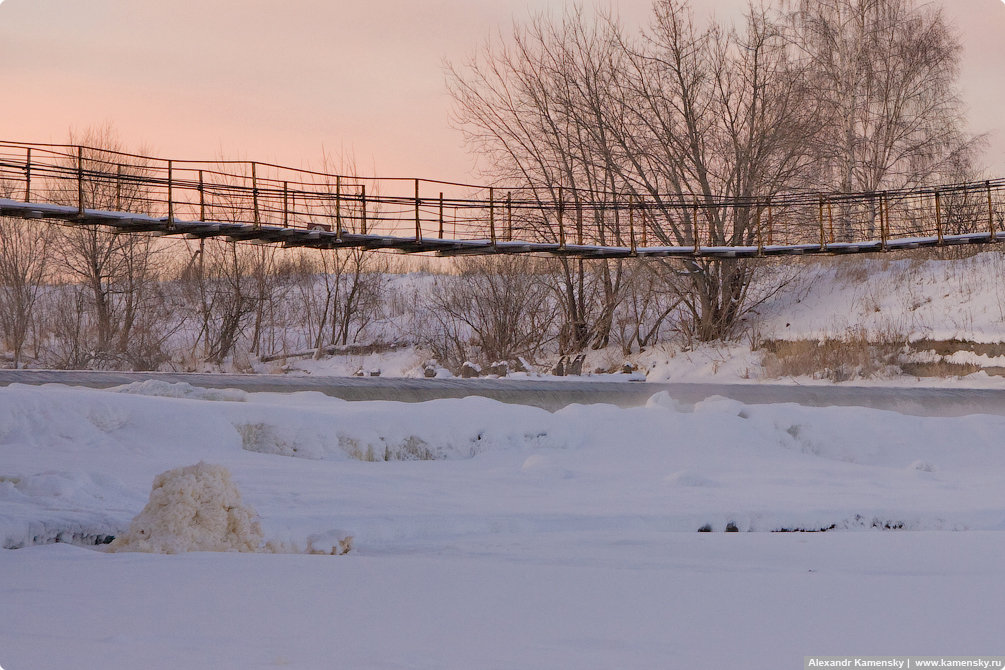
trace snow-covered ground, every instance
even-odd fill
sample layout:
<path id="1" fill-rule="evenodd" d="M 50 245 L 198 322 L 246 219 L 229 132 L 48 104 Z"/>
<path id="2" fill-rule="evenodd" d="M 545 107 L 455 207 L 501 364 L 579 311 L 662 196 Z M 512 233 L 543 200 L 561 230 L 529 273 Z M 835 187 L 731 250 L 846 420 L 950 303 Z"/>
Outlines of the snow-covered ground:
<path id="1" fill-rule="evenodd" d="M 652 381 L 691 382 L 833 384 L 826 376 L 809 374 L 776 377 L 765 368 L 765 350 L 757 345 L 769 340 L 794 341 L 846 340 L 905 344 L 931 340 L 1005 344 L 1005 254 L 989 250 L 964 259 L 943 260 L 846 257 L 801 260 L 797 270 L 781 269 L 792 281 L 749 314 L 737 341 L 704 345 L 684 342 L 665 331 L 659 343 L 641 352 L 636 349 L 626 356 L 617 344 L 598 351 L 587 351 L 583 379 L 625 379 L 620 375 L 599 375 L 594 371 L 619 369 L 627 362 Z M 381 353 L 291 359 L 283 363 L 255 364 L 257 372 L 341 376 L 378 371 L 384 377 L 420 377 L 431 354 L 413 345 Z M 1005 388 L 1005 377 L 980 371 L 960 377 L 917 377 L 892 371 L 850 378 L 853 384 Z M 965 351 L 937 353 L 918 345 L 904 354 L 903 361 L 976 365 L 980 368 L 1005 368 L 1005 357 Z M 396 275 L 391 289 L 418 303 L 432 284 L 430 274 Z M 386 341 L 408 341 L 410 322 L 402 316 L 382 322 L 379 336 Z M 557 379 L 547 369 L 559 359 L 556 353 L 551 361 L 542 359 L 532 378 Z M 779 271 L 760 281 L 766 286 L 778 280 Z"/>
<path id="2" fill-rule="evenodd" d="M 844 336 L 850 332 L 865 334 L 871 341 L 889 338 L 911 340 L 966 340 L 985 343 L 1005 341 L 1005 255 L 997 251 L 986 251 L 964 259 L 939 260 L 918 258 L 891 260 L 881 258 L 837 258 L 806 263 L 797 281 L 762 308 L 756 327 L 762 337 L 768 339 L 819 339 Z"/>
<path id="3" fill-rule="evenodd" d="M 112 392 L 53 386 L 0 388 L 0 539 L 15 550 L 0 551 L 0 666 L 6 669 L 80 667 L 526 668 L 799 667 L 805 654 L 998 654 L 1004 584 L 1001 557 L 1005 542 L 1005 417 L 924 418 L 866 409 L 741 404 L 716 398 L 688 408 L 661 394 L 644 407 L 572 406 L 555 413 L 478 398 L 411 404 L 380 402 L 350 403 L 311 393 L 289 395 L 210 391 L 150 382 Z M 121 534 L 146 504 L 154 475 L 201 461 L 228 467 L 245 503 L 257 510 L 265 538 L 303 547 L 307 537 L 341 528 L 354 536 L 354 550 L 344 556 L 194 553 L 177 555 L 107 553 L 80 546 Z M 773 533 L 769 530 L 822 530 L 826 533 Z"/>

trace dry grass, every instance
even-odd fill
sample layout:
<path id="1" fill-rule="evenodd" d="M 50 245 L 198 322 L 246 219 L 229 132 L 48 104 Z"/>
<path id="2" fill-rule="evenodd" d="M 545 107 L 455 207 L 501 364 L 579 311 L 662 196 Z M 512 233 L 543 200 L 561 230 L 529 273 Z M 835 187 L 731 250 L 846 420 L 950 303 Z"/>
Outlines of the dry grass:
<path id="1" fill-rule="evenodd" d="M 921 340 L 909 343 L 893 339 L 870 341 L 860 332 L 841 339 L 784 341 L 780 340 L 765 340 L 759 348 L 766 352 L 762 362 L 765 376 L 772 378 L 808 376 L 817 379 L 828 379 L 835 382 L 903 374 L 918 377 L 962 377 L 982 370 L 990 375 L 1005 376 L 1005 367 L 982 367 L 978 364 L 949 362 L 943 359 L 959 351 L 966 351 L 992 358 L 1005 355 L 1005 343 L 980 343 L 957 340 Z M 912 360 L 912 354 L 932 353 L 939 360 Z"/>
<path id="2" fill-rule="evenodd" d="M 975 364 L 960 364 L 942 361 L 935 362 L 906 362 L 899 365 L 904 374 L 917 377 L 936 377 L 945 378 L 966 376 L 983 370 L 990 375 L 995 374 L 1000 375 L 1005 372 L 1005 368 L 983 368 Z"/>
<path id="3" fill-rule="evenodd" d="M 903 343 L 891 342 L 870 343 L 863 335 L 854 335 L 844 339 L 831 339 L 820 341 L 799 340 L 795 341 L 770 340 L 763 343 L 761 348 L 766 351 L 762 364 L 766 376 L 774 378 L 808 376 L 818 379 L 828 379 L 835 382 L 901 373 L 896 360 L 903 349 Z"/>
<path id="4" fill-rule="evenodd" d="M 948 356 L 959 351 L 973 352 L 977 355 L 985 355 L 992 358 L 1005 355 L 1005 343 L 980 343 L 962 340 L 929 340 L 925 339 L 912 342 L 910 346 L 913 351 L 932 351 L 941 356 Z"/>

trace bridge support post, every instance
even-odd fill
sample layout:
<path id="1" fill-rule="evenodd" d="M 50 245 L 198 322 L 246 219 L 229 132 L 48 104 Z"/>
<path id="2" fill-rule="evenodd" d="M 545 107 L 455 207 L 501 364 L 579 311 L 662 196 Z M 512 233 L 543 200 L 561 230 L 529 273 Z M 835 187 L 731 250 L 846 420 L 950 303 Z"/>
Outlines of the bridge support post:
<path id="1" fill-rule="evenodd" d="M 492 245 L 495 246 L 497 241 L 495 225 L 494 210 L 494 187 L 489 187 L 489 214 L 490 238 Z"/>
<path id="2" fill-rule="evenodd" d="M 758 256 L 764 256 L 764 246 L 763 233 L 761 223 L 761 208 L 759 204 L 755 204 L 755 224 L 758 248 Z"/>
<path id="3" fill-rule="evenodd" d="M 579 196 L 578 190 L 574 189 L 573 193 L 575 198 L 577 217 L 576 221 L 577 229 L 577 244 L 581 246 L 584 244 L 583 210 L 582 202 Z"/>
<path id="4" fill-rule="evenodd" d="M 827 207 L 829 226 L 829 243 L 833 244 L 835 242 L 834 225 L 833 218 L 832 203 L 829 197 L 827 203 Z"/>
<path id="5" fill-rule="evenodd" d="M 612 193 L 612 207 L 614 215 L 614 242 L 617 247 L 623 246 L 620 224 L 620 210 L 617 191 L 615 189 Z M 599 243 L 604 246 L 603 222 L 603 218 L 601 215 L 599 226 Z"/>
<path id="6" fill-rule="evenodd" d="M 880 227 L 882 250 L 887 252 L 888 248 L 887 244 L 888 228 L 887 230 L 889 216 L 888 209 L 888 204 L 886 194 L 885 192 L 880 195 Z"/>
<path id="7" fill-rule="evenodd" d="M 414 182 L 415 195 L 414 199 L 415 209 L 415 242 L 419 243 L 422 241 L 420 216 L 419 179 L 415 179 Z"/>
<path id="8" fill-rule="evenodd" d="M 367 235 L 367 225 L 366 202 L 366 194 L 365 183 L 361 187 L 360 195 L 361 203 L 361 235 Z"/>
<path id="9" fill-rule="evenodd" d="M 825 199 L 822 193 L 819 197 L 819 218 L 818 216 L 819 223 L 820 245 L 820 251 L 826 251 L 826 241 L 824 223 L 824 207 Z"/>
<path id="10" fill-rule="evenodd" d="M 773 246 L 773 220 L 772 203 L 769 197 L 767 204 L 768 225 L 768 229 L 767 242 L 769 246 Z"/>
<path id="11" fill-rule="evenodd" d="M 169 160 L 167 163 L 167 200 L 168 214 L 167 221 L 169 230 L 173 227 L 174 221 L 173 196 L 173 161 Z"/>
<path id="12" fill-rule="evenodd" d="M 647 220 L 647 210 L 644 201 L 640 205 L 640 214 L 641 236 L 642 247 L 647 248 L 647 231 L 648 227 Z"/>
<path id="13" fill-rule="evenodd" d="M 198 171 L 198 188 L 200 204 L 200 221 L 205 222 L 206 220 L 204 177 L 203 169 Z"/>
<path id="14" fill-rule="evenodd" d="M 256 228 L 260 227 L 259 193 L 257 183 L 257 171 L 255 162 L 251 162 L 252 182 L 253 208 L 253 219 L 254 227 Z"/>
<path id="15" fill-rule="evenodd" d="M 507 241 L 513 241 L 512 215 L 512 203 L 511 192 L 507 192 L 507 205 L 506 203 L 507 211 Z"/>
<path id="16" fill-rule="evenodd" d="M 284 180 L 283 185 L 283 227 L 285 228 L 289 226 L 289 213 L 288 190 L 288 182 Z"/>
<path id="17" fill-rule="evenodd" d="M 443 215 L 444 207 L 444 199 L 443 192 L 439 192 L 438 211 L 438 233 L 439 239 L 443 239 L 444 235 L 444 219 Z"/>
<path id="18" fill-rule="evenodd" d="M 635 256 L 637 252 L 634 224 L 634 206 L 635 198 L 634 193 L 630 195 L 629 206 L 629 235 L 630 247 L 632 255 Z"/>
<path id="19" fill-rule="evenodd" d="M 693 211 L 693 227 L 694 249 L 694 253 L 696 256 L 700 254 L 699 210 L 698 205 L 696 200 Z"/>
<path id="20" fill-rule="evenodd" d="M 27 148 L 27 153 L 25 169 L 26 180 L 25 193 L 25 203 L 31 203 L 31 147 Z"/>
<path id="21" fill-rule="evenodd" d="M 941 199 L 939 190 L 935 190 L 934 196 L 935 198 L 936 224 L 938 242 L 939 246 L 945 246 L 941 217 Z"/>
<path id="22" fill-rule="evenodd" d="M 558 209 L 557 216 L 559 231 L 559 244 L 560 248 L 564 249 L 566 245 L 563 221 L 564 213 L 564 190 L 562 186 L 559 186 L 558 193 Z"/>
<path id="23" fill-rule="evenodd" d="M 990 180 L 985 182 L 988 206 L 989 241 L 993 243 L 996 239 L 996 232 L 994 222 L 994 211 L 992 201 L 992 194 Z"/>
<path id="24" fill-rule="evenodd" d="M 341 207 L 341 177 L 336 175 L 336 182 L 335 205 L 336 209 L 335 216 L 335 230 L 337 238 L 337 241 L 341 241 L 342 230 Z"/>
<path id="25" fill-rule="evenodd" d="M 85 211 L 83 177 L 83 147 L 78 146 L 77 165 L 78 195 L 78 216 L 83 218 Z"/>

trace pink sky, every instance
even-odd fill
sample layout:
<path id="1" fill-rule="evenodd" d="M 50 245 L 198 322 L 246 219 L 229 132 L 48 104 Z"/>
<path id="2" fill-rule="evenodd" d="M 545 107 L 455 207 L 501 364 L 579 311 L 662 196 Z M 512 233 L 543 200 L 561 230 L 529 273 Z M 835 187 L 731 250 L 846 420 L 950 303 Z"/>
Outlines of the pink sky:
<path id="1" fill-rule="evenodd" d="M 112 122 L 130 149 L 143 144 L 162 157 L 201 159 L 221 155 L 299 165 L 318 160 L 323 144 L 328 150 L 351 149 L 364 172 L 465 181 L 475 180 L 474 162 L 449 122 L 450 99 L 445 91 L 442 62 L 461 60 L 494 31 L 539 10 L 560 10 L 563 0 L 446 0 L 434 3 L 411 0 L 371 0 L 367 2 L 301 0 L 0 0 L 0 88 L 3 104 L 0 139 L 65 142 L 69 128 Z M 992 175 L 1005 176 L 1005 4 L 1000 0 L 942 0 L 949 16 L 957 22 L 968 50 L 961 77 L 974 131 L 993 133 L 986 161 Z M 697 12 L 737 18 L 747 0 L 693 0 Z M 651 0 L 625 0 L 615 4 L 627 24 L 637 24 L 647 16 Z"/>

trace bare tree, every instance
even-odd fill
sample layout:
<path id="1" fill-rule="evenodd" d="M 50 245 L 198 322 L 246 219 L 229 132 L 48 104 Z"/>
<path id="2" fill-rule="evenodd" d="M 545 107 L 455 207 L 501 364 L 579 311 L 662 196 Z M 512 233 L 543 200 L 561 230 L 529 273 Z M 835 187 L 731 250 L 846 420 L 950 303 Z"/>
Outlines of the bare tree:
<path id="1" fill-rule="evenodd" d="M 196 313 L 199 327 L 191 346 L 192 350 L 201 350 L 201 358 L 219 364 L 231 355 L 245 330 L 253 321 L 257 304 L 252 275 L 256 250 L 252 247 L 213 238 L 201 241 L 181 277 L 186 299 Z"/>
<path id="2" fill-rule="evenodd" d="M 488 45 L 480 56 L 449 70 L 450 90 L 458 104 L 456 118 L 472 146 L 490 158 L 487 176 L 502 183 L 516 183 L 541 202 L 562 202 L 562 212 L 547 211 L 524 222 L 542 241 L 560 242 L 566 235 L 572 243 L 621 243 L 617 209 L 600 207 L 620 190 L 618 171 L 613 163 L 615 147 L 604 134 L 603 117 L 610 111 L 614 82 L 624 55 L 615 38 L 620 28 L 612 21 L 594 29 L 581 8 L 572 9 L 557 23 L 541 16 L 515 31 L 510 44 Z M 622 293 L 622 261 L 588 261 L 559 258 L 555 289 L 564 319 L 559 345 L 563 352 L 607 345 L 614 311 Z M 567 216 L 564 231 L 557 217 Z"/>
<path id="3" fill-rule="evenodd" d="M 726 30 L 712 22 L 700 28 L 686 2 L 660 0 L 649 30 L 631 49 L 633 68 L 620 99 L 625 101 L 622 114 L 612 116 L 612 129 L 630 162 L 624 178 L 638 194 L 655 204 L 651 214 L 659 218 L 653 232 L 664 245 L 756 245 L 758 225 L 765 204 L 777 193 L 804 185 L 813 163 L 804 148 L 819 126 L 800 69 L 788 59 L 784 40 L 763 10 L 750 7 L 743 28 Z M 756 261 L 731 259 L 695 259 L 667 265 L 667 279 L 679 286 L 679 295 L 691 316 L 688 334 L 701 342 L 730 336 L 750 306 L 749 289 L 760 264 Z M 750 203 L 750 207 L 725 204 L 737 200 Z"/>
<path id="4" fill-rule="evenodd" d="M 282 252 L 272 245 L 241 244 L 231 240 L 212 237 L 200 239 L 196 244 L 187 243 L 189 250 L 188 260 L 180 275 L 184 298 L 190 313 L 199 326 L 189 348 L 198 358 L 218 365 L 238 353 L 252 353 L 260 355 L 267 349 L 270 353 L 275 344 L 277 316 L 277 304 L 287 285 L 288 273 L 279 270 L 284 258 Z M 221 155 L 218 160 L 231 162 L 227 175 L 214 174 L 215 180 L 204 185 L 206 219 L 240 224 L 254 219 L 256 210 L 253 192 L 248 187 L 251 181 L 250 163 L 239 164 Z"/>
<path id="5" fill-rule="evenodd" d="M 804 64 L 816 103 L 825 117 L 812 149 L 821 159 L 818 186 L 843 192 L 870 192 L 973 179 L 976 172 L 974 163 L 984 138 L 967 135 L 966 113 L 957 84 L 962 47 L 958 34 L 936 4 L 917 6 L 913 0 L 793 0 L 784 4 L 783 20 L 795 56 Z M 851 237 L 855 211 L 849 206 L 841 206 L 843 236 Z M 866 217 L 870 222 L 876 217 L 875 204 L 869 205 Z"/>
<path id="6" fill-rule="evenodd" d="M 48 225 L 25 220 L 0 217 L 0 327 L 3 333 L 3 344 L 12 352 L 12 366 L 17 369 L 23 361 L 22 353 L 33 322 L 36 318 L 35 307 L 48 275 L 51 232 Z M 14 194 L 10 185 L 0 181 L 0 197 L 10 197 Z"/>
<path id="7" fill-rule="evenodd" d="M 614 339 L 621 346 L 623 354 L 627 356 L 635 350 L 642 351 L 656 343 L 667 326 L 678 326 L 680 304 L 679 287 L 667 282 L 667 273 L 654 261 L 639 259 L 628 265 L 625 296 L 615 315 Z"/>
<path id="8" fill-rule="evenodd" d="M 552 201 L 565 199 L 558 187 L 570 188 L 578 238 L 583 208 L 594 213 L 593 237 L 600 240 L 620 237 L 619 207 L 610 212 L 597 204 L 632 198 L 646 202 L 647 225 L 658 243 L 677 246 L 753 244 L 762 204 L 781 190 L 804 184 L 812 161 L 805 148 L 818 123 L 799 68 L 788 58 L 787 43 L 763 10 L 750 9 L 744 30 L 726 30 L 715 24 L 699 27 L 686 1 L 657 0 L 651 27 L 637 40 L 627 37 L 615 18 L 599 16 L 591 21 L 580 8 L 566 13 L 560 23 L 543 17 L 516 29 L 511 45 L 484 49 L 480 57 L 450 71 L 451 86 L 469 142 L 487 153 L 499 178 L 517 179 Z M 667 276 L 675 279 L 691 319 L 693 335 L 703 341 L 729 336 L 742 317 L 756 264 L 747 260 L 696 260 L 666 264 Z M 585 305 L 583 282 L 566 281 L 566 305 Z M 619 282 L 610 282 L 606 298 L 620 300 Z M 558 235 L 554 219 L 540 222 L 547 235 Z M 738 208 L 721 204 L 730 199 L 747 199 L 752 205 Z M 610 323 L 610 308 L 602 310 L 601 323 Z M 570 316 L 581 317 L 583 311 L 569 310 Z"/>
<path id="9" fill-rule="evenodd" d="M 442 277 L 434 287 L 429 298 L 430 313 L 433 321 L 425 342 L 443 364 L 456 370 L 467 360 L 489 364 L 499 361 L 513 361 L 522 356 L 533 362 L 555 335 L 553 328 L 558 309 L 554 301 L 546 266 L 530 258 L 510 256 L 465 259 L 458 261 L 459 277 Z"/>
<path id="10" fill-rule="evenodd" d="M 335 248 L 320 251 L 320 257 L 312 262 L 301 256 L 302 267 L 313 266 L 317 271 L 318 286 L 303 287 L 313 295 L 304 295 L 306 305 L 316 305 L 315 320 L 319 326 L 314 334 L 315 356 L 320 357 L 326 345 L 349 344 L 379 315 L 383 292 L 385 288 L 387 264 L 385 257 L 357 248 Z M 351 153 L 341 152 L 333 154 L 323 150 L 318 171 L 314 176 L 314 184 L 329 194 L 312 213 L 320 218 L 308 222 L 314 225 L 325 225 L 344 232 L 362 233 L 365 219 L 361 186 L 366 182 L 359 175 L 355 158 Z M 379 218 L 379 208 L 368 213 L 373 219 Z M 371 187 L 370 196 L 376 195 L 377 191 Z M 320 288 L 320 294 L 314 294 L 316 288 Z"/>
<path id="11" fill-rule="evenodd" d="M 93 360 L 93 351 L 90 346 L 94 340 L 93 310 L 90 308 L 88 290 L 84 287 L 74 283 L 64 283 L 52 286 L 39 306 L 39 319 L 43 324 L 41 329 L 45 337 L 39 348 L 41 361 L 45 367 L 56 369 L 85 369 Z"/>
<path id="12" fill-rule="evenodd" d="M 371 259 L 369 253 L 357 249 L 301 252 L 294 263 L 296 298 L 309 345 L 315 349 L 315 356 L 320 357 L 328 347 L 355 342 L 368 326 L 381 317 L 383 300 L 386 289 L 386 260 L 381 257 Z"/>
<path id="13" fill-rule="evenodd" d="M 59 271 L 78 281 L 89 290 L 94 317 L 94 341 L 87 347 L 100 364 L 114 364 L 151 358 L 148 339 L 141 348 L 148 349 L 136 357 L 132 351 L 134 328 L 139 320 L 149 322 L 150 313 L 142 313 L 144 309 L 159 310 L 161 306 L 152 294 L 158 275 L 158 254 L 152 239 L 146 236 L 118 235 L 92 225 L 73 225 L 63 229 L 57 247 L 60 264 Z M 70 134 L 69 143 L 85 147 L 79 157 L 67 157 L 67 166 L 80 169 L 84 176 L 78 187 L 78 180 L 62 180 L 51 183 L 49 197 L 53 202 L 77 205 L 82 192 L 84 207 L 120 211 L 143 211 L 147 193 L 137 178 L 144 175 L 149 160 L 125 153 L 114 128 L 106 125 Z"/>

